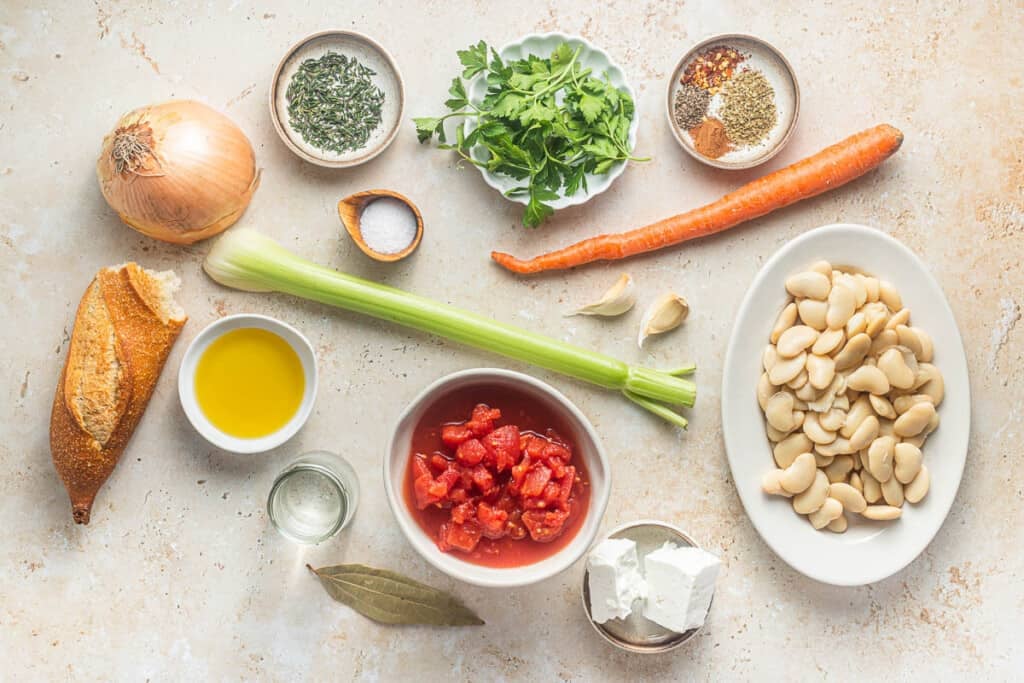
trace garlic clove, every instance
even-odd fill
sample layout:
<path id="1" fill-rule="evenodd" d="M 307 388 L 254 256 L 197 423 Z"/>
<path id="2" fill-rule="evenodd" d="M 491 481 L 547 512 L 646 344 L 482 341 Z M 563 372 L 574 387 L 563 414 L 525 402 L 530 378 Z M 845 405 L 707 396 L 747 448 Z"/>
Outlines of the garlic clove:
<path id="1" fill-rule="evenodd" d="M 631 309 L 635 303 L 634 283 L 632 277 L 627 274 L 622 274 L 616 283 L 597 301 L 582 307 L 570 315 L 592 315 L 612 317 L 620 315 Z"/>
<path id="2" fill-rule="evenodd" d="M 676 328 L 685 320 L 689 312 L 689 307 L 686 299 L 672 292 L 666 292 L 660 296 L 647 308 L 641 321 L 640 330 L 638 337 L 638 344 L 641 348 L 645 339 L 650 335 L 663 333 Z"/>

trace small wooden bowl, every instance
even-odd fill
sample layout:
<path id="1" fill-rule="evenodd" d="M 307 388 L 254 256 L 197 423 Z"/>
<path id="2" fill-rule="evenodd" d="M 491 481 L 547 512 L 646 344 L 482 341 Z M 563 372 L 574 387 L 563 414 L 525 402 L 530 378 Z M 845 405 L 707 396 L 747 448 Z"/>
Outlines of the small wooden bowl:
<path id="1" fill-rule="evenodd" d="M 344 198 L 338 202 L 338 213 L 341 221 L 351 237 L 361 251 L 371 258 L 380 262 L 396 262 L 410 255 L 419 246 L 423 233 L 423 223 L 421 213 L 415 204 L 402 194 L 389 190 L 378 189 L 359 192 Z M 393 253 L 382 253 L 375 251 L 366 244 L 361 231 L 361 215 L 366 206 L 373 201 L 387 197 L 397 199 L 409 207 L 416 219 L 416 233 L 411 243 L 401 251 Z"/>

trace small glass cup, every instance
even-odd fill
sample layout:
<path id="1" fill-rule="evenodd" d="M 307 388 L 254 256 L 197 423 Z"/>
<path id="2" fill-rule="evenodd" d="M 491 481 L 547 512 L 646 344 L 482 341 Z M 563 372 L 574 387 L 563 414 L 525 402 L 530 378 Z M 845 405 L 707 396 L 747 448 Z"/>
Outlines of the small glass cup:
<path id="1" fill-rule="evenodd" d="M 275 480 L 268 497 L 267 512 L 274 527 L 284 536 L 298 543 L 317 544 L 328 539 L 348 525 L 355 513 L 359 497 L 359 484 L 355 471 L 348 462 L 338 455 L 325 451 L 311 451 L 300 456 L 281 471 Z"/>

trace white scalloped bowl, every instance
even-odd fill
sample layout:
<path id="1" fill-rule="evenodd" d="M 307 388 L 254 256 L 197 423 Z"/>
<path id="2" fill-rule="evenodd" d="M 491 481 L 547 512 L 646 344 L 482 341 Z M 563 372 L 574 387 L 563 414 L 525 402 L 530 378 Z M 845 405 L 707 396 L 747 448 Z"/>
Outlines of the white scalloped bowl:
<path id="1" fill-rule="evenodd" d="M 540 34 L 530 34 L 501 48 L 498 52 L 503 61 L 515 61 L 531 55 L 547 58 L 561 42 L 567 42 L 574 50 L 579 46 L 583 46 L 578 61 L 585 67 L 591 68 L 596 76 L 606 73 L 611 84 L 631 97 L 636 105 L 636 95 L 626 79 L 623 70 L 602 50 L 580 37 L 555 32 Z M 627 162 L 623 161 L 612 166 L 607 173 L 599 175 L 586 174 L 587 190 L 580 189 L 573 196 L 565 196 L 560 190 L 559 198 L 547 203 L 556 210 L 584 203 L 608 189 L 624 170 Z M 493 173 L 484 168 L 478 167 L 486 183 L 508 199 L 526 205 L 529 198 L 524 196 L 509 197 L 505 193 L 523 183 L 508 176 Z M 480 104 L 486 95 L 487 85 L 483 75 L 478 75 L 468 85 L 467 94 L 473 103 Z M 628 135 L 629 151 L 635 150 L 639 120 L 639 110 L 635 107 Z M 476 146 L 471 153 L 475 159 L 486 160 L 486 150 L 481 146 Z M 475 120 L 469 119 L 464 130 L 467 134 L 475 128 Z"/>

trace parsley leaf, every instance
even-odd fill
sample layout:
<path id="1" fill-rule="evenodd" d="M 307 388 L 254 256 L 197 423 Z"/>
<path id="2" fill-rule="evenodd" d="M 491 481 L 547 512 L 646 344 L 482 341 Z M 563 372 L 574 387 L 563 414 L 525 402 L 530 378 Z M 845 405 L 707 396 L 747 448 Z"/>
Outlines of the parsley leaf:
<path id="1" fill-rule="evenodd" d="M 521 222 L 528 227 L 537 226 L 552 214 L 551 201 L 587 190 L 587 175 L 601 175 L 627 160 L 642 161 L 632 156 L 627 134 L 636 112 L 630 95 L 613 87 L 606 74 L 596 74 L 578 62 L 582 48 L 562 43 L 547 57 L 535 55 L 505 63 L 484 41 L 457 52 L 463 73 L 452 80 L 446 105 L 450 113 L 439 117 L 414 119 L 419 140 L 425 142 L 438 135 L 439 148 L 456 151 L 464 161 L 521 182 L 505 195 L 528 201 Z M 483 98 L 470 100 L 465 81 L 479 76 L 487 86 Z M 449 145 L 445 136 L 445 121 L 456 117 L 455 142 Z M 473 121 L 472 132 L 466 133 L 465 121 Z"/>

